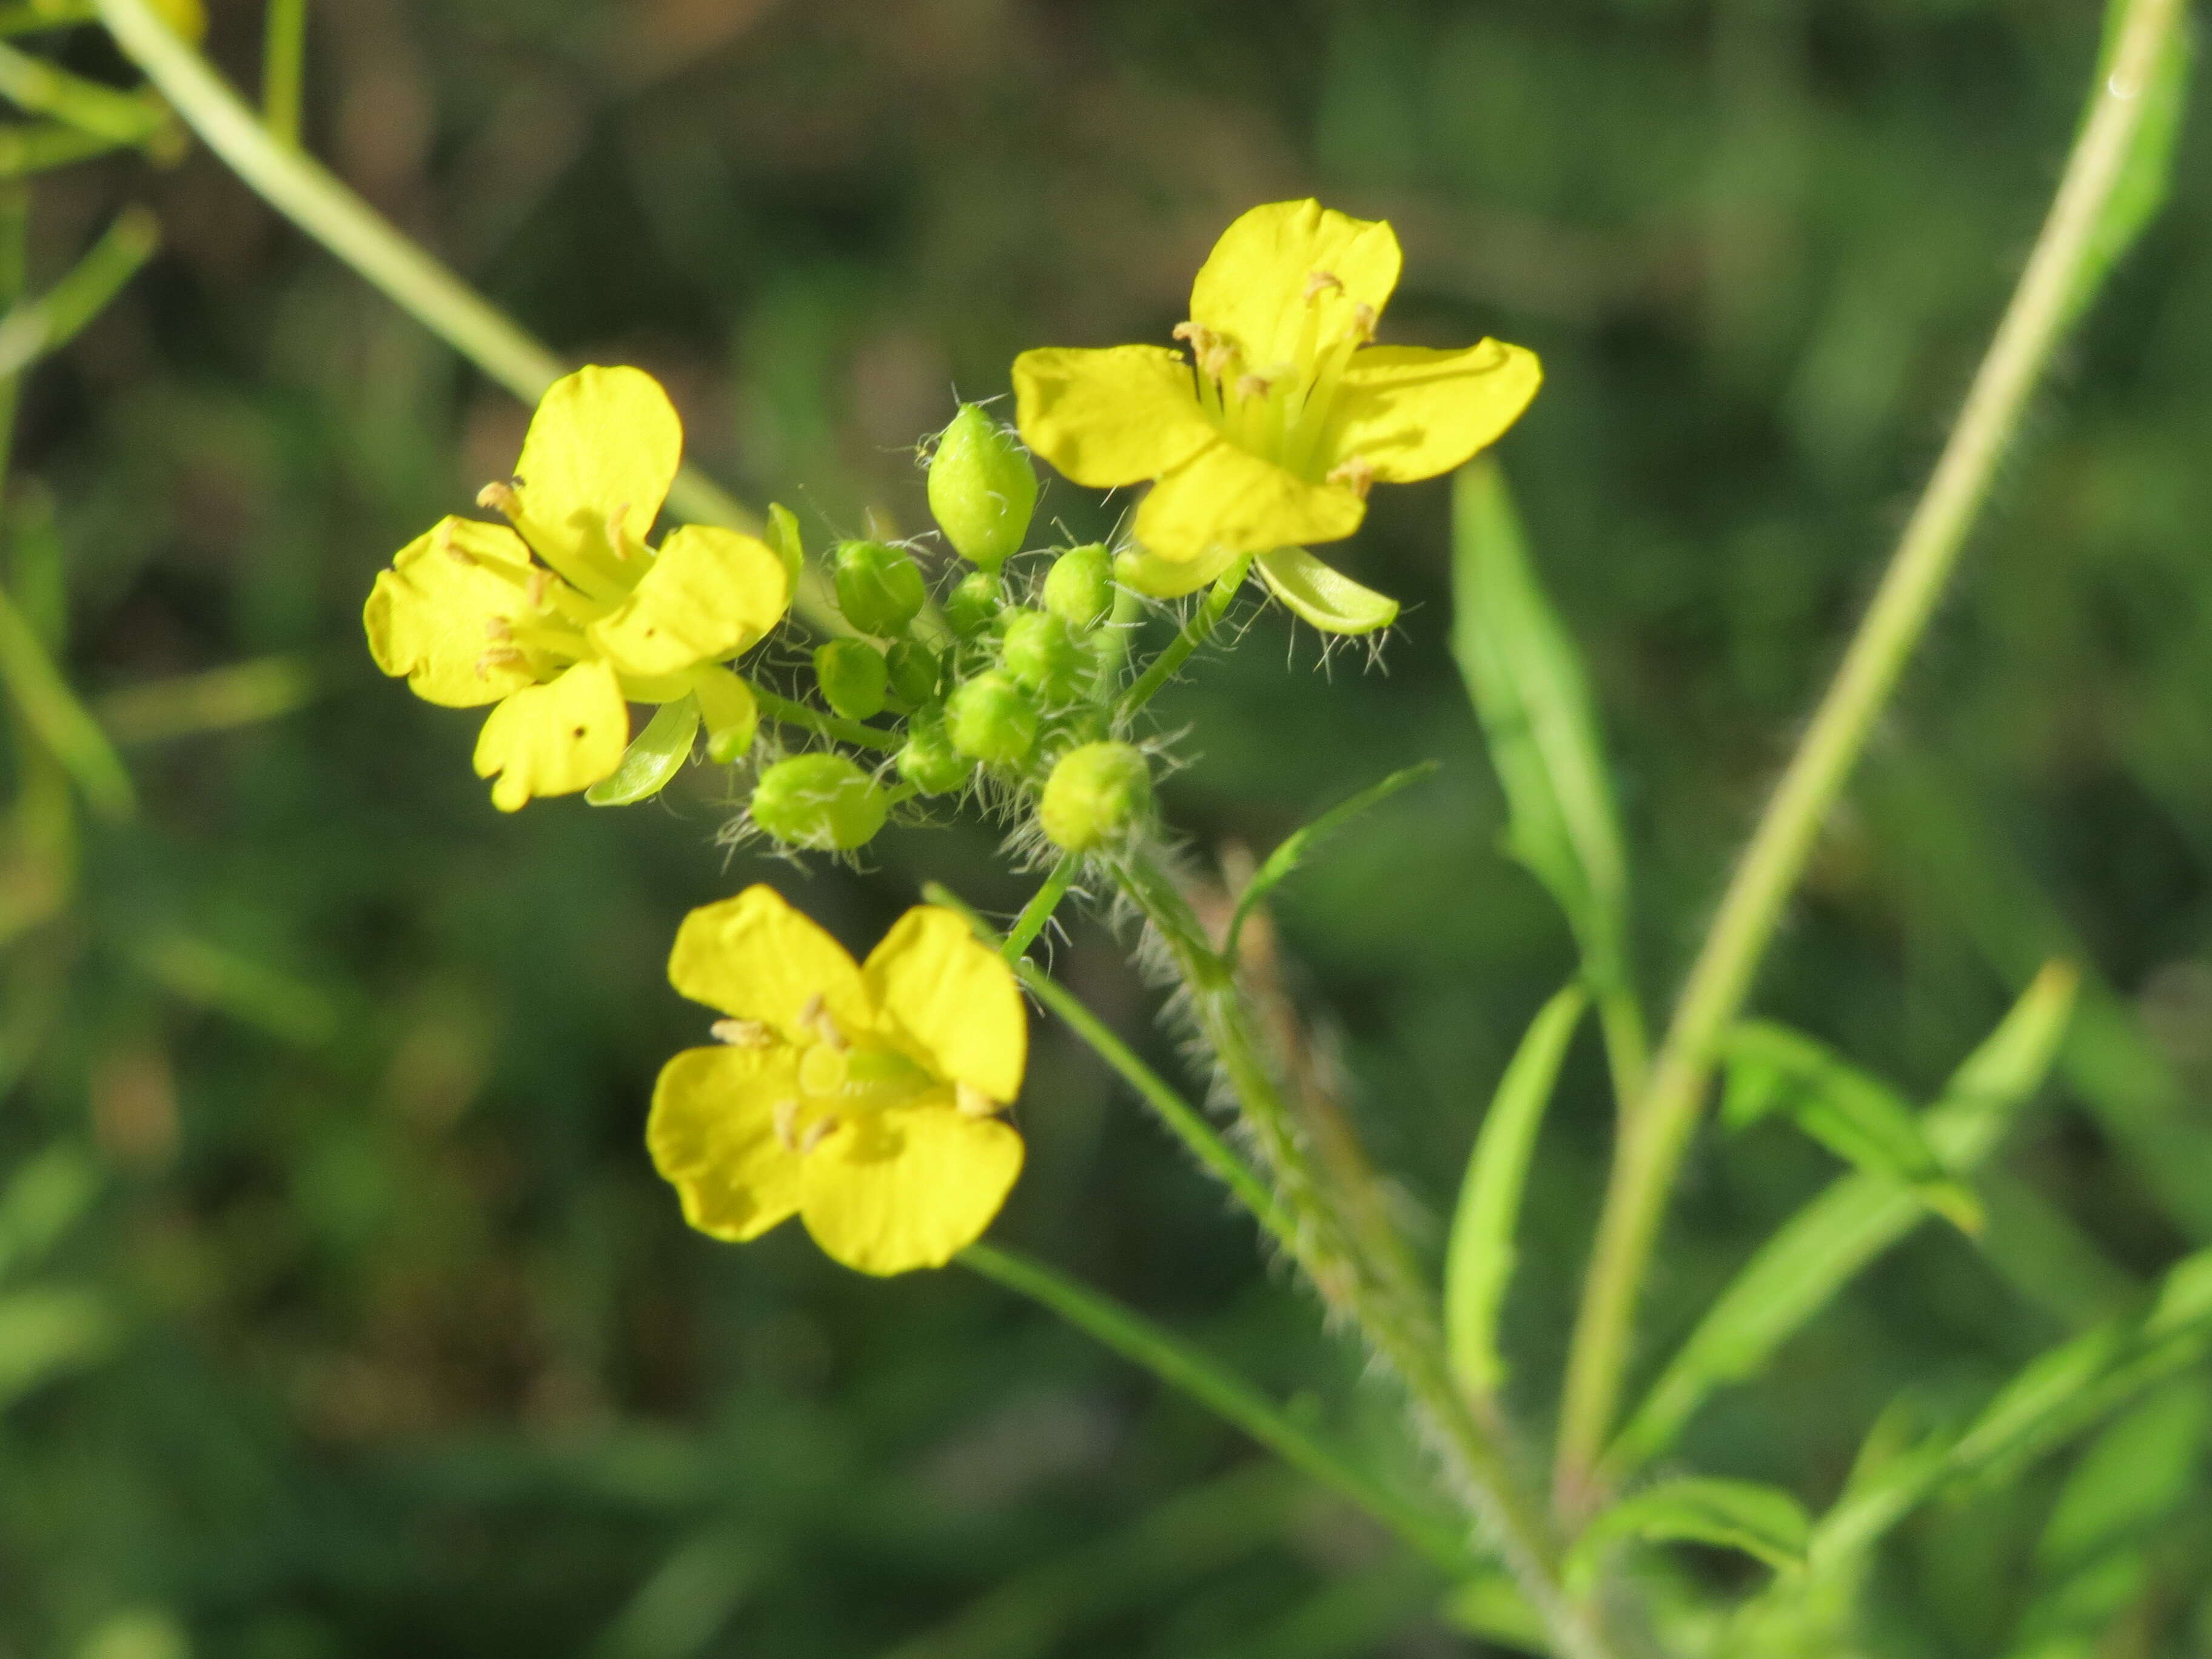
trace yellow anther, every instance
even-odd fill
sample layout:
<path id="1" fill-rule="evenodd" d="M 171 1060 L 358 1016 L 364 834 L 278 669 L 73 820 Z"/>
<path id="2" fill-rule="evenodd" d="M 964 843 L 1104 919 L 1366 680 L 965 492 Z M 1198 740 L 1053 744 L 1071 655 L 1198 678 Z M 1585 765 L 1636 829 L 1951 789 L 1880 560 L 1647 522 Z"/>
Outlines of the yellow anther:
<path id="1" fill-rule="evenodd" d="M 1364 500 L 1376 480 L 1376 467 L 1364 456 L 1353 455 L 1327 473 L 1326 483 L 1348 487 Z"/>
<path id="2" fill-rule="evenodd" d="M 528 659 L 524 653 L 511 647 L 499 647 L 482 653 L 476 663 L 476 672 L 479 678 L 489 678 L 491 670 L 496 667 L 526 667 Z"/>
<path id="3" fill-rule="evenodd" d="M 1253 399 L 1263 398 L 1267 396 L 1273 383 L 1259 374 L 1249 373 L 1239 377 L 1235 385 L 1235 390 L 1240 398 Z"/>
<path id="4" fill-rule="evenodd" d="M 1316 269 L 1310 272 L 1306 280 L 1304 296 L 1308 304 L 1313 302 L 1321 294 L 1333 289 L 1341 291 L 1345 286 L 1341 279 L 1333 272 Z"/>
<path id="5" fill-rule="evenodd" d="M 544 610 L 551 592 L 551 574 L 542 567 L 532 566 L 528 577 L 526 592 L 528 604 L 532 609 Z"/>
<path id="6" fill-rule="evenodd" d="M 812 1030 L 817 1040 L 840 1054 L 850 1046 L 828 1008 L 825 995 L 818 993 L 811 998 L 801 1012 L 798 1021 L 801 1028 Z"/>
<path id="7" fill-rule="evenodd" d="M 486 636 L 491 640 L 502 642 L 511 641 L 514 636 L 514 629 L 508 618 L 493 614 L 484 618 L 483 627 Z"/>
<path id="8" fill-rule="evenodd" d="M 607 516 L 605 534 L 617 560 L 627 560 L 632 556 L 633 548 L 626 532 L 625 524 L 630 504 L 625 502 L 617 506 Z"/>
<path id="9" fill-rule="evenodd" d="M 788 1150 L 795 1152 L 799 1150 L 795 1131 L 797 1119 L 801 1108 L 800 1102 L 795 1098 L 786 1098 L 776 1103 L 773 1109 L 772 1119 L 775 1132 L 780 1142 Z"/>
<path id="10" fill-rule="evenodd" d="M 757 1019 L 727 1018 L 715 1022 L 710 1028 L 710 1035 L 717 1041 L 733 1047 L 747 1048 L 763 1048 L 773 1046 L 775 1040 L 775 1034 L 766 1023 Z"/>
<path id="11" fill-rule="evenodd" d="M 449 521 L 445 527 L 441 540 L 441 545 L 447 556 L 463 565 L 474 568 L 478 562 L 475 556 L 459 544 L 453 526 Z"/>
<path id="12" fill-rule="evenodd" d="M 809 1125 L 800 1138 L 795 1150 L 802 1158 L 810 1153 L 841 1127 L 841 1121 L 834 1116 L 826 1116 Z"/>
<path id="13" fill-rule="evenodd" d="M 476 501 L 479 507 L 495 511 L 510 519 L 514 518 L 520 508 L 520 498 L 511 483 L 495 481 L 483 487 Z"/>
<path id="14" fill-rule="evenodd" d="M 1354 330 L 1362 340 L 1370 342 L 1375 338 L 1378 318 L 1376 311 L 1371 304 L 1361 302 L 1354 307 Z"/>
<path id="15" fill-rule="evenodd" d="M 971 1084 L 962 1082 L 956 1085 L 955 1094 L 957 1109 L 964 1115 L 980 1118 L 994 1116 L 1005 1109 L 1005 1103 L 997 1101 Z"/>

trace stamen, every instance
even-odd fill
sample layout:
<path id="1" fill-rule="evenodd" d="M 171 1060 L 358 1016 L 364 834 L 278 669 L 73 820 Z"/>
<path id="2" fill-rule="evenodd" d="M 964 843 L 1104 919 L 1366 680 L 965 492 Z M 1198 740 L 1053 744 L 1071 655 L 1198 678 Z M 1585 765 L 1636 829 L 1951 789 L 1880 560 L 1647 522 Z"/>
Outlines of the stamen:
<path id="1" fill-rule="evenodd" d="M 802 1028 L 812 1030 L 819 1041 L 837 1053 L 844 1053 L 850 1046 L 828 1009 L 825 994 L 817 992 L 809 1000 L 800 1012 L 799 1024 Z"/>
<path id="2" fill-rule="evenodd" d="M 801 1137 L 795 1149 L 799 1155 L 802 1158 L 811 1153 L 842 1126 L 841 1120 L 834 1116 L 826 1116 L 811 1124 Z"/>
<path id="3" fill-rule="evenodd" d="M 632 547 L 626 528 L 626 520 L 630 504 L 624 502 L 620 504 L 609 514 L 606 522 L 606 538 L 617 560 L 628 561 L 632 556 Z"/>
<path id="4" fill-rule="evenodd" d="M 511 647 L 499 647 L 480 654 L 476 664 L 476 674 L 480 678 L 489 678 L 491 670 L 495 667 L 528 667 L 528 659 L 524 653 Z"/>
<path id="5" fill-rule="evenodd" d="M 780 1142 L 789 1151 L 797 1152 L 800 1150 L 795 1134 L 796 1120 L 802 1106 L 797 1098 L 787 1098 L 778 1102 L 774 1108 L 772 1120 L 775 1132 Z"/>
<path id="6" fill-rule="evenodd" d="M 478 507 L 499 512 L 501 515 L 512 520 L 517 516 L 520 505 L 519 495 L 510 483 L 495 481 L 483 487 L 477 499 Z"/>
<path id="7" fill-rule="evenodd" d="M 956 1107 L 963 1115 L 977 1118 L 985 1118 L 996 1115 L 1006 1109 L 1005 1103 L 997 1101 L 971 1084 L 962 1082 L 956 1085 Z"/>
<path id="8" fill-rule="evenodd" d="M 1239 398 L 1254 399 L 1265 398 L 1270 392 L 1272 384 L 1268 380 L 1256 374 L 1247 373 L 1237 379 L 1235 388 Z"/>
<path id="9" fill-rule="evenodd" d="M 1354 307 L 1354 320 L 1355 331 L 1363 343 L 1371 343 L 1375 338 L 1378 317 L 1376 308 L 1370 303 L 1360 302 Z"/>
<path id="10" fill-rule="evenodd" d="M 447 556 L 465 566 L 474 568 L 478 562 L 475 556 L 459 545 L 454 527 L 448 522 L 441 538 L 441 546 Z"/>
<path id="11" fill-rule="evenodd" d="M 514 629 L 508 619 L 497 614 L 484 618 L 483 629 L 487 637 L 495 641 L 506 642 L 514 639 Z"/>
<path id="12" fill-rule="evenodd" d="M 1304 287 L 1304 298 L 1310 305 L 1321 294 L 1334 289 L 1340 292 L 1346 286 L 1340 277 L 1332 272 L 1317 269 L 1309 273 Z"/>
<path id="13" fill-rule="evenodd" d="M 1364 456 L 1352 455 L 1326 474 L 1325 483 L 1349 487 L 1363 500 L 1366 498 L 1376 479 L 1376 467 Z"/>
<path id="14" fill-rule="evenodd" d="M 532 565 L 527 580 L 526 592 L 529 605 L 534 610 L 544 610 L 552 590 L 552 576 L 544 568 Z"/>
<path id="15" fill-rule="evenodd" d="M 766 1023 L 757 1019 L 726 1018 L 714 1023 L 709 1028 L 711 1036 L 719 1042 L 737 1048 L 756 1049 L 772 1047 L 775 1041 L 775 1034 Z"/>

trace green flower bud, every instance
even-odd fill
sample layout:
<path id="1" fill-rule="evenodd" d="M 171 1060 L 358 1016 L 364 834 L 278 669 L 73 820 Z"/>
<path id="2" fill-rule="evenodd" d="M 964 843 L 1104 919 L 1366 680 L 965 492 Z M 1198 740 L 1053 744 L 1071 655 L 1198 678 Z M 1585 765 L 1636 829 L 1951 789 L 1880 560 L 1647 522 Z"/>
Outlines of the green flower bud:
<path id="1" fill-rule="evenodd" d="M 1029 458 L 1015 436 L 992 420 L 979 404 L 965 404 L 939 437 L 928 471 L 927 492 L 932 512 L 952 546 L 962 556 L 988 570 L 995 570 L 1023 544 L 1035 507 L 1038 487 Z"/>
<path id="2" fill-rule="evenodd" d="M 926 603 L 926 587 L 921 570 L 906 552 L 872 540 L 840 543 L 835 553 L 835 586 L 839 607 L 851 625 L 861 633 L 887 639 L 902 635 Z"/>
<path id="3" fill-rule="evenodd" d="M 951 741 L 959 752 L 991 763 L 1016 764 L 1026 758 L 1036 743 L 1040 720 L 1039 711 L 1027 693 L 1004 672 L 987 672 L 959 687 L 947 702 L 946 711 Z"/>
<path id="4" fill-rule="evenodd" d="M 895 763 L 900 775 L 926 794 L 943 794 L 963 787 L 975 769 L 975 762 L 955 748 L 942 719 L 915 720 L 909 726 L 908 739 L 896 756 Z"/>
<path id="5" fill-rule="evenodd" d="M 1047 781 L 1040 805 L 1040 824 L 1050 842 L 1067 851 L 1090 851 L 1122 839 L 1137 827 L 1151 806 L 1149 768 L 1143 753 L 1129 744 L 1111 741 L 1091 743 L 1073 750 L 1060 760 Z"/>
<path id="6" fill-rule="evenodd" d="M 937 696 L 943 665 L 936 652 L 921 641 L 909 638 L 893 642 L 886 655 L 890 692 L 908 708 L 918 708 L 933 701 Z"/>
<path id="7" fill-rule="evenodd" d="M 999 580 L 994 574 L 981 570 L 969 573 L 955 586 L 945 602 L 945 617 L 956 636 L 964 641 L 973 639 L 983 633 L 999 615 L 1001 605 Z"/>
<path id="8" fill-rule="evenodd" d="M 811 850 L 848 850 L 867 842 L 884 827 L 889 804 L 884 791 L 851 760 L 840 753 L 815 753 L 787 758 L 766 769 L 757 782 L 750 808 L 753 821 L 771 837 L 789 846 Z"/>
<path id="9" fill-rule="evenodd" d="M 1079 633 L 1087 632 L 1105 618 L 1113 602 L 1113 562 L 1103 544 L 1094 544 L 1072 550 L 1060 556 L 1048 571 L 1043 587 L 1044 607 Z"/>
<path id="10" fill-rule="evenodd" d="M 848 719 L 865 720 L 881 712 L 885 706 L 889 681 L 885 656 L 871 644 L 860 640 L 839 639 L 817 647 L 812 658 L 817 678 L 824 698 L 836 714 Z"/>
<path id="11" fill-rule="evenodd" d="M 1048 612 L 1021 610 L 1009 617 L 1002 646 L 1002 663 L 1006 672 L 1020 684 L 1038 694 L 1048 702 L 1065 702 L 1080 690 L 1091 662 L 1064 619 Z"/>

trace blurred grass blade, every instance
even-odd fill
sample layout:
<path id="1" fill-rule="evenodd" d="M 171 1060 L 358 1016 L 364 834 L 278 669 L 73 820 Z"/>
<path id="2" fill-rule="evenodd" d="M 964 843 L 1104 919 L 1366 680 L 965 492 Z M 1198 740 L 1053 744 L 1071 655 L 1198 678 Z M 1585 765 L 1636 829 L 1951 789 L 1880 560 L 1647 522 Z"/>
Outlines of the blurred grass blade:
<path id="1" fill-rule="evenodd" d="M 263 115 L 270 134 L 279 143 L 295 148 L 301 143 L 307 26 L 307 0 L 267 0 L 263 39 Z"/>
<path id="2" fill-rule="evenodd" d="M 2193 31 L 2185 13 L 2140 94 L 2144 106 L 2119 176 L 2097 222 L 2079 272 L 2071 306 L 2075 314 L 2087 307 L 2163 208 L 2171 193 L 2175 155 L 2187 109 L 2194 60 Z M 2090 108 L 2104 91 L 2130 13 L 2143 0 L 2106 0 L 2103 39 Z M 2086 126 L 2091 112 L 2085 109 L 2081 123 Z"/>
<path id="3" fill-rule="evenodd" d="M 0 1296 L 0 1410 L 56 1376 L 100 1362 L 114 1348 L 118 1330 L 106 1302 L 92 1291 L 72 1288 L 42 1287 Z"/>
<path id="4" fill-rule="evenodd" d="M 1969 1235 L 1980 1231 L 1984 1217 L 1978 1197 L 1950 1174 L 1928 1143 L 1911 1108 L 1893 1090 L 1810 1037 L 1771 1022 L 1744 1022 L 1730 1033 L 1723 1051 L 1729 1076 L 1722 1116 L 1729 1128 L 1741 1129 L 1778 1110 L 1789 1116 L 1809 1136 L 1869 1175 L 1890 1179 L 1911 1188 L 1922 1201 Z"/>
<path id="5" fill-rule="evenodd" d="M 331 998 L 320 990 L 222 947 L 179 932 L 156 933 L 136 944 L 133 951 L 141 967 L 164 988 L 189 1003 L 222 1013 L 301 1047 L 317 1047 L 336 1035 L 339 1014 Z"/>
<path id="6" fill-rule="evenodd" d="M 258 725 L 280 718 L 307 705 L 322 689 L 309 659 L 283 654 L 133 685 L 101 695 L 93 706 L 99 720 L 117 744 L 125 745 L 160 742 Z"/>
<path id="7" fill-rule="evenodd" d="M 770 1567 L 768 1553 L 749 1532 L 726 1523 L 709 1526 L 684 1543 L 648 1577 L 596 1641 L 585 1650 L 587 1659 L 690 1659 L 711 1647 L 739 1607 L 761 1585 Z"/>
<path id="8" fill-rule="evenodd" d="M 625 750 L 615 772 L 586 791 L 586 801 L 595 806 L 626 805 L 658 795 L 690 759 L 702 717 L 696 699 L 690 696 L 663 704 Z"/>
<path id="9" fill-rule="evenodd" d="M 1431 776 L 1442 763 L 1431 760 L 1399 771 L 1324 813 L 1286 837 L 1256 871 L 1240 896 L 1227 933 L 1223 956 L 1234 963 L 1242 931 L 1251 912 L 1329 836 L 1400 791 Z"/>
<path id="10" fill-rule="evenodd" d="M 1454 1525 L 1392 1491 L 1340 1449 L 1328 1443 L 1260 1393 L 1251 1383 L 1164 1328 L 1031 1258 L 979 1243 L 962 1251 L 957 1260 L 981 1275 L 1039 1304 L 1235 1425 L 1293 1468 L 1365 1510 L 1411 1546 L 1451 1571 L 1464 1571 L 1469 1565 L 1468 1548 Z"/>
<path id="11" fill-rule="evenodd" d="M 138 144 L 166 125 L 169 116 L 164 106 L 153 98 L 125 93 L 62 70 L 40 58 L 0 42 L 0 94 L 29 113 L 46 116 L 90 135 L 118 144 Z"/>
<path id="12" fill-rule="evenodd" d="M 1506 1373 L 1498 1342 L 1498 1324 L 1516 1259 L 1516 1239 L 1522 1199 L 1536 1138 L 1571 1038 L 1588 1005 L 1588 993 L 1577 982 L 1555 994 L 1534 1018 L 1501 1079 L 1478 1134 L 1462 1183 L 1447 1249 L 1443 1294 L 1448 1354 L 1457 1381 L 1477 1394 L 1495 1395 Z"/>
<path id="13" fill-rule="evenodd" d="M 70 1142 L 57 1142 L 18 1166 L 0 1189 L 0 1279 L 33 1267 L 89 1206 L 100 1188 L 100 1170 L 87 1152 Z"/>
<path id="14" fill-rule="evenodd" d="M 41 296 L 13 307 L 0 320 L 0 376 L 12 376 L 71 340 L 106 308 L 161 245 L 159 222 L 149 210 L 133 206 L 118 214 L 105 234 L 60 281 Z"/>
<path id="15" fill-rule="evenodd" d="M 1921 1204 L 1888 1179 L 1859 1174 L 1839 1180 L 1782 1225 L 1750 1260 L 1685 1342 L 1607 1453 L 1607 1467 L 1618 1480 L 1664 1451 L 1717 1388 L 1752 1377 L 1860 1271 L 1915 1228 L 1926 1214 Z M 1942 1097 L 1921 1118 L 1924 1138 L 1950 1170 L 1968 1170 L 1987 1158 L 2020 1110 L 2043 1085 L 2073 1011 L 2079 975 L 2067 964 L 2049 964 L 1996 1029 L 1955 1073 Z"/>
<path id="16" fill-rule="evenodd" d="M 1597 1516 L 1580 1534 L 1569 1554 L 1566 1569 L 1569 1584 L 1586 1587 L 1593 1583 L 1606 1552 L 1625 1540 L 1693 1542 L 1737 1550 L 1783 1571 L 1802 1565 L 1812 1534 L 1811 1517 L 1796 1498 L 1779 1488 L 1750 1482 L 1708 1477 L 1686 1477 L 1662 1482 L 1626 1497 Z"/>
<path id="17" fill-rule="evenodd" d="M 128 773 L 107 737 L 65 683 L 28 620 L 4 591 L 0 591 L 0 678 L 24 720 L 56 760 L 65 768 L 94 811 L 112 821 L 130 817 L 137 808 L 136 792 Z"/>
<path id="18" fill-rule="evenodd" d="M 1494 461 L 1484 459 L 1461 469 L 1454 487 L 1454 652 L 1483 727 L 1510 807 L 1509 850 L 1547 886 L 1566 914 L 1582 947 L 1593 988 L 1599 995 L 1628 983 L 1628 873 L 1624 842 L 1589 684 L 1579 655 L 1539 584 L 1504 475 Z"/>

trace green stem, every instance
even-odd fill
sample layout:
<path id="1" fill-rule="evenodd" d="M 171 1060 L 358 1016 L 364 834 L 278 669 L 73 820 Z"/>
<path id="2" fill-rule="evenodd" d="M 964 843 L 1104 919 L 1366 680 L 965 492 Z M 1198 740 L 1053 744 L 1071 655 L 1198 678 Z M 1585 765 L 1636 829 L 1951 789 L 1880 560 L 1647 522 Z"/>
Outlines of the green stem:
<path id="1" fill-rule="evenodd" d="M 1747 848 L 1683 990 L 1640 1104 L 1624 1124 L 1570 1354 L 1555 1474 L 1562 1512 L 1581 1516 L 1597 1500 L 1597 1463 L 1614 1418 L 1631 1351 L 1636 1310 L 1671 1188 L 1700 1117 L 1717 1042 L 1735 1018 L 1819 833 L 1941 598 L 1987 494 L 1996 469 L 2071 314 L 2095 254 L 2096 234 L 2148 100 L 2140 95 L 2181 21 L 2180 0 L 2137 0 L 2075 145 L 2044 228 L 1933 474 L 1902 536 L 1869 610 Z"/>
<path id="2" fill-rule="evenodd" d="M 160 226 L 150 210 L 135 206 L 125 209 L 97 244 L 55 285 L 34 301 L 16 304 L 0 317 L 0 376 L 14 377 L 40 358 L 65 345 L 106 308 L 160 246 Z"/>
<path id="3" fill-rule="evenodd" d="M 1249 574 L 1255 556 L 1243 555 L 1213 585 L 1204 601 L 1169 646 L 1164 649 L 1121 699 L 1115 712 L 1118 719 L 1126 719 L 1144 706 L 1171 678 L 1193 653 L 1209 640 Z"/>
<path id="4" fill-rule="evenodd" d="M 0 37 L 52 31 L 95 21 L 96 15 L 89 0 L 16 0 L 15 3 L 0 5 Z"/>
<path id="5" fill-rule="evenodd" d="M 979 1242 L 959 1254 L 963 1266 L 1041 1304 L 1237 1427 L 1295 1468 L 1367 1511 L 1413 1547 L 1455 1575 L 1465 1575 L 1474 1564 L 1456 1528 L 1409 1502 L 1282 1410 L 1247 1381 L 1159 1325 L 1026 1255 Z"/>
<path id="6" fill-rule="evenodd" d="M 1632 987 L 1613 987 L 1595 992 L 1595 1005 L 1619 1110 L 1624 1119 L 1641 1099 L 1648 1080 L 1650 1061 L 1648 1033 L 1642 1003 Z"/>
<path id="7" fill-rule="evenodd" d="M 747 681 L 761 711 L 779 722 L 806 729 L 823 737 L 878 750 L 891 751 L 901 746 L 897 738 L 884 731 L 817 710 L 781 696 Z"/>
<path id="8" fill-rule="evenodd" d="M 1010 963 L 1019 962 L 1048 921 L 1072 884 L 1080 864 L 1079 855 L 1068 852 L 1059 860 L 1015 922 L 1000 947 L 1005 958 Z"/>
<path id="9" fill-rule="evenodd" d="M 1023 985 L 1139 1093 L 1200 1162 L 1226 1185 L 1246 1209 L 1280 1243 L 1288 1247 L 1294 1243 L 1291 1222 L 1278 1200 L 1245 1161 L 1218 1135 L 1204 1115 L 1148 1066 L 1103 1021 L 1037 965 L 1024 957 L 1012 964 Z M 926 884 L 925 898 L 962 913 L 985 942 L 995 945 L 1000 942 L 978 914 L 940 884 Z"/>
<path id="10" fill-rule="evenodd" d="M 45 115 L 116 144 L 142 143 L 162 125 L 167 117 L 157 103 L 78 76 L 5 44 L 0 44 L 0 94 L 29 112 Z"/>
<path id="11" fill-rule="evenodd" d="M 298 149 L 301 136 L 305 58 L 307 27 L 307 0 L 267 0 L 263 46 L 263 112 L 270 137 L 289 148 Z"/>

